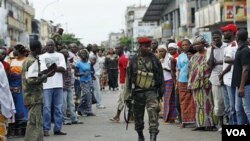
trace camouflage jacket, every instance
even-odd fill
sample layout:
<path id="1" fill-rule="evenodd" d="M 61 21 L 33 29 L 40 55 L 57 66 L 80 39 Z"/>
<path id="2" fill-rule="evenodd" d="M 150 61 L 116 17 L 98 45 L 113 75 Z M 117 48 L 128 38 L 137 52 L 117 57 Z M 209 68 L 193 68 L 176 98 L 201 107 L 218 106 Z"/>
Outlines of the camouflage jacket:
<path id="1" fill-rule="evenodd" d="M 47 76 L 45 75 L 40 76 L 39 74 L 40 72 L 40 67 L 38 59 L 31 55 L 29 55 L 23 64 L 22 68 L 22 84 L 24 99 L 25 105 L 29 107 L 35 104 L 43 103 L 43 82 L 46 81 Z M 37 72 L 37 76 L 29 77 L 27 76 L 29 71 Z M 34 63 L 37 63 L 38 65 L 37 64 L 34 68 Z M 31 69 L 33 70 L 30 70 Z"/>
<path id="2" fill-rule="evenodd" d="M 137 87 L 132 85 L 135 84 L 137 76 L 137 70 L 143 67 L 141 66 L 143 65 L 138 65 L 139 57 L 141 56 L 137 55 L 134 55 L 134 56 L 130 58 L 126 73 L 127 73 L 126 77 L 126 81 L 124 94 L 125 100 L 130 97 L 132 93 L 132 89 L 136 91 Z M 154 75 L 154 83 L 155 81 L 154 87 L 160 99 L 163 95 L 165 90 L 164 83 L 164 79 L 162 66 L 158 58 L 152 53 L 150 53 L 149 57 L 151 61 L 145 64 L 150 64 L 152 65 L 151 70 Z M 147 92 L 146 88 L 144 91 L 146 90 Z"/>
<path id="3" fill-rule="evenodd" d="M 62 36 L 60 34 L 56 33 L 55 32 L 52 36 L 52 38 L 54 41 L 56 46 L 61 46 L 62 44 Z"/>

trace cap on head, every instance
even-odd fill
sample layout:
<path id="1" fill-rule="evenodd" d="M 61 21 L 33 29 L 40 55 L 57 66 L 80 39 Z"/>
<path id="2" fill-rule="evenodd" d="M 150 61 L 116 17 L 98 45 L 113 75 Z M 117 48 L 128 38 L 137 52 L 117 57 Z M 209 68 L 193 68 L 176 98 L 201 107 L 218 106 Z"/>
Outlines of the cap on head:
<path id="1" fill-rule="evenodd" d="M 138 43 L 141 44 L 151 44 L 152 41 L 153 40 L 147 37 L 141 37 L 139 38 L 138 39 Z"/>
<path id="2" fill-rule="evenodd" d="M 221 29 L 223 32 L 230 31 L 234 32 L 235 34 L 237 31 L 237 26 L 234 24 L 229 24 L 223 27 L 221 27 Z"/>
<path id="3" fill-rule="evenodd" d="M 179 46 L 175 43 L 169 43 L 168 46 L 168 48 L 173 48 L 177 49 L 178 47 Z"/>

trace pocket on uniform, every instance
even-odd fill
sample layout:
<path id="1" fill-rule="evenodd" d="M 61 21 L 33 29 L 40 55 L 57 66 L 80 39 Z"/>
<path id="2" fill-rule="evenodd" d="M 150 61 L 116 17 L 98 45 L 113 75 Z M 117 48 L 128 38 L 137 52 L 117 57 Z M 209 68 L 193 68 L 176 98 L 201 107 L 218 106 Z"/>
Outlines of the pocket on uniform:
<path id="1" fill-rule="evenodd" d="M 32 113 L 30 113 L 29 116 L 29 121 L 28 119 L 29 124 L 34 125 L 36 124 L 36 115 Z"/>

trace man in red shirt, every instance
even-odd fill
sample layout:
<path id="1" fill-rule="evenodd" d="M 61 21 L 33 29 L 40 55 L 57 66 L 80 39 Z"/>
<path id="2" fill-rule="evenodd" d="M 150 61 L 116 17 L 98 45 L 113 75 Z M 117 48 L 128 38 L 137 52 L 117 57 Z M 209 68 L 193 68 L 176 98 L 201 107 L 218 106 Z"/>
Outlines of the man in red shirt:
<path id="1" fill-rule="evenodd" d="M 110 120 L 115 122 L 119 122 L 120 118 L 121 111 L 123 110 L 124 106 L 124 92 L 125 82 L 126 74 L 126 70 L 128 63 L 128 59 L 126 55 L 125 56 L 123 46 L 118 46 L 114 49 L 116 50 L 116 54 L 119 55 L 118 65 L 119 69 L 119 79 L 120 87 L 121 87 L 119 96 L 117 110 L 117 114 L 111 119 Z"/>

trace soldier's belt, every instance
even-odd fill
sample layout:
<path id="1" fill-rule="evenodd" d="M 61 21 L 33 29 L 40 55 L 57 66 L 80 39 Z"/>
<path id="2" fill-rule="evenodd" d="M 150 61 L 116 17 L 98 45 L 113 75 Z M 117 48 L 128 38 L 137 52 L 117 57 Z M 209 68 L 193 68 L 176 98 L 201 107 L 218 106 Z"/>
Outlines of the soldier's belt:
<path id="1" fill-rule="evenodd" d="M 21 87 L 11 87 L 10 89 L 11 93 L 20 93 L 21 91 Z"/>
<path id="2" fill-rule="evenodd" d="M 134 91 L 135 95 L 136 93 L 140 93 L 148 91 L 156 91 L 156 88 L 154 87 L 146 89 L 136 88 Z"/>

